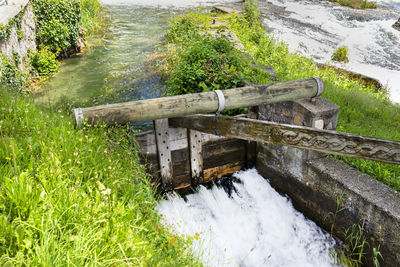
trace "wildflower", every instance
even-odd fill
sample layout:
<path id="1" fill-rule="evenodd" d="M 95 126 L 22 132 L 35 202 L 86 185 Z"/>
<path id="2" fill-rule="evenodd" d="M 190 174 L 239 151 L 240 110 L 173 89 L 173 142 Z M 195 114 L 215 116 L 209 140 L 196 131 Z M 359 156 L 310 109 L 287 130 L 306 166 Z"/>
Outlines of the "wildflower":
<path id="1" fill-rule="evenodd" d="M 5 157 L 6 160 L 10 161 L 12 159 L 9 157 Z"/>

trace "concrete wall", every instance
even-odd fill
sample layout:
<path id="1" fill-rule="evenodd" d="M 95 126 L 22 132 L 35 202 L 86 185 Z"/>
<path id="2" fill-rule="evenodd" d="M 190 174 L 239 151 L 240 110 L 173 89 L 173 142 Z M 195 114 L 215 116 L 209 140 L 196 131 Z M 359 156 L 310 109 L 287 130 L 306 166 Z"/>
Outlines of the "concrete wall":
<path id="1" fill-rule="evenodd" d="M 21 11 L 25 9 L 25 12 L 23 16 L 21 25 L 21 29 L 23 36 L 21 40 L 18 39 L 17 29 L 14 27 L 12 28 L 10 36 L 6 40 L 0 41 L 0 53 L 7 56 L 8 60 L 12 60 L 13 53 L 18 53 L 21 59 L 27 56 L 29 51 L 36 51 L 36 44 L 35 40 L 36 36 L 36 29 L 34 20 L 34 16 L 32 6 L 28 0 L 24 0 L 22 1 L 9 1 L 10 3 L 13 2 L 14 4 L 8 6 L 4 6 L 0 7 L 0 16 L 2 25 L 7 25 L 9 20 L 18 15 Z M 21 65 L 24 67 L 24 64 Z"/>
<path id="2" fill-rule="evenodd" d="M 353 169 L 346 164 L 331 158 L 327 158 L 322 154 L 286 147 L 279 147 L 263 144 L 258 144 L 256 166 L 261 175 L 270 180 L 271 184 L 278 192 L 288 195 L 292 200 L 295 207 L 330 233 L 333 224 L 333 234 L 343 240 L 345 239 L 345 230 L 355 225 L 364 225 L 365 235 L 370 246 L 368 263 L 372 266 L 372 247 L 379 247 L 384 259 L 381 266 L 400 266 L 400 193 L 384 185 L 372 178 Z M 335 130 L 338 112 L 337 106 L 322 98 L 313 101 L 303 100 L 267 105 L 259 107 L 258 114 L 259 119 Z M 336 211 L 344 207 L 344 209 L 335 215 Z M 342 197 L 339 207 L 337 201 Z"/>

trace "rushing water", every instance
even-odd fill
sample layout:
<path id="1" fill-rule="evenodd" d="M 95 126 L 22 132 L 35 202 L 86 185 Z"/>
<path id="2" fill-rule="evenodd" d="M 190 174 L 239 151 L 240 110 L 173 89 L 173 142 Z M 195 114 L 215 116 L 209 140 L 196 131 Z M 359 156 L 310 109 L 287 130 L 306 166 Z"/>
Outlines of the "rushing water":
<path id="1" fill-rule="evenodd" d="M 275 36 L 288 43 L 290 49 L 312 58 L 321 63 L 329 62 L 340 67 L 376 78 L 384 85 L 389 88 L 392 101 L 400 103 L 400 32 L 391 27 L 400 17 L 400 0 L 378 0 L 378 10 L 356 10 L 326 1 L 314 0 L 269 0 L 267 1 L 259 1 L 266 23 Z M 342 45 L 349 47 L 349 63 L 334 63 L 330 58 L 335 48 Z"/>
<path id="2" fill-rule="evenodd" d="M 192 248 L 196 256 L 200 257 L 205 266 L 320 266 L 335 266 L 330 251 L 336 245 L 332 237 L 325 233 L 313 222 L 307 219 L 300 213 L 294 209 L 289 199 L 279 195 L 264 178 L 259 175 L 255 169 L 239 172 L 234 176 L 239 180 L 233 183 L 233 187 L 214 186 L 208 190 L 202 186 L 197 193 L 186 196 L 186 201 L 176 194 L 159 203 L 158 210 L 162 214 L 166 224 L 180 234 L 193 236 L 195 237 Z"/>

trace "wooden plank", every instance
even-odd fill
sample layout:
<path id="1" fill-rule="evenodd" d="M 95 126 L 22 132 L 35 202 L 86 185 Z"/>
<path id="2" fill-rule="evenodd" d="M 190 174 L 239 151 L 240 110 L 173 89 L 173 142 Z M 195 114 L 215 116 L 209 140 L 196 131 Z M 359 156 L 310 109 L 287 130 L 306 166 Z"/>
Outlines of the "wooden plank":
<path id="1" fill-rule="evenodd" d="M 204 178 L 204 183 L 209 182 L 215 179 L 219 179 L 223 177 L 223 176 L 230 175 L 237 171 L 238 171 L 246 166 L 245 162 L 241 161 L 239 162 L 231 163 L 220 166 L 214 168 L 204 169 L 203 172 Z"/>
<path id="2" fill-rule="evenodd" d="M 200 179 L 202 175 L 203 165 L 202 147 L 203 145 L 202 133 L 194 130 L 189 130 L 189 143 L 190 159 L 191 173 L 193 184 L 193 185 L 197 185 L 201 182 Z"/>
<path id="3" fill-rule="evenodd" d="M 135 138 L 138 143 L 140 147 L 139 152 L 143 154 L 156 154 L 157 152 L 155 136 L 154 131 L 148 131 L 150 132 L 141 133 L 136 135 Z M 187 133 L 187 129 L 179 128 L 169 128 L 169 133 L 170 150 L 175 151 L 173 150 L 178 150 L 189 147 L 188 146 Z"/>
<path id="4" fill-rule="evenodd" d="M 324 130 L 307 127 L 250 119 L 246 118 L 218 117 L 217 121 L 213 115 L 194 115 L 186 117 L 170 119 L 170 126 L 177 127 L 183 127 L 209 133 L 213 133 L 217 131 L 223 136 L 278 145 L 287 146 L 333 154 L 382 162 L 400 165 L 400 142 L 344 133 L 328 130 Z"/>
<path id="5" fill-rule="evenodd" d="M 217 94 L 211 91 L 202 93 L 173 96 L 121 103 L 111 104 L 94 107 L 90 107 L 81 109 L 76 109 L 82 112 L 74 112 L 74 114 L 83 114 L 74 120 L 79 124 L 85 121 L 89 124 L 95 124 L 99 122 L 111 125 L 118 124 L 125 124 L 131 122 L 140 122 L 165 118 L 179 117 L 192 114 L 214 112 L 218 110 L 219 104 Z M 225 90 L 223 92 L 225 99 L 225 110 L 292 100 L 318 96 L 322 93 L 323 87 L 322 79 L 317 78 L 308 79 L 284 82 L 265 85 L 257 85 Z"/>
<path id="6" fill-rule="evenodd" d="M 172 189 L 172 179 L 173 175 L 172 164 L 172 159 L 170 147 L 168 128 L 169 129 L 168 123 L 168 119 L 162 119 L 154 121 L 155 132 L 157 147 L 157 152 L 158 156 L 161 175 L 162 183 L 166 189 Z"/>

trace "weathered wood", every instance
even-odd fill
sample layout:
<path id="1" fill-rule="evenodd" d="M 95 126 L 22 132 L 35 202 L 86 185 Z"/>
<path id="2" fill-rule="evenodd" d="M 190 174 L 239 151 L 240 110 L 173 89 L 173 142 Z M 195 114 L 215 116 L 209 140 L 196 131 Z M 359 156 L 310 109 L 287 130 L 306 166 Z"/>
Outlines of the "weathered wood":
<path id="1" fill-rule="evenodd" d="M 194 185 L 198 184 L 202 175 L 203 163 L 202 146 L 203 144 L 202 133 L 194 130 L 189 130 L 189 143 L 191 172 Z"/>
<path id="2" fill-rule="evenodd" d="M 287 146 L 333 154 L 382 162 L 396 164 L 400 165 L 400 142 L 350 134 L 327 130 L 323 130 L 307 127 L 270 122 L 244 118 L 219 117 L 216 121 L 215 116 L 209 115 L 193 115 L 181 118 L 173 118 L 169 120 L 170 126 L 177 127 L 183 127 L 209 133 L 213 133 L 217 132 L 223 136 L 278 145 Z"/>
<path id="3" fill-rule="evenodd" d="M 211 168 L 203 170 L 204 180 L 205 183 L 213 180 L 222 178 L 223 176 L 230 175 L 238 171 L 246 166 L 245 162 L 241 161 L 239 162 L 229 163 L 224 165 L 213 168 Z"/>
<path id="4" fill-rule="evenodd" d="M 116 124 L 125 124 L 129 122 L 140 122 L 165 118 L 180 117 L 193 114 L 202 113 L 217 112 L 219 105 L 218 98 L 215 92 L 205 92 L 203 93 L 191 94 L 150 99 L 131 102 L 113 104 L 77 109 L 74 112 L 77 125 L 85 121 L 90 124 L 101 122 L 111 125 Z M 265 85 L 258 85 L 232 89 L 228 89 L 223 91 L 225 98 L 225 110 L 259 105 L 264 104 L 307 98 L 318 96 L 322 93 L 323 85 L 321 78 L 310 78 L 308 79 L 284 82 Z"/>
<path id="5" fill-rule="evenodd" d="M 168 123 L 168 119 L 162 119 L 154 121 L 155 132 L 157 147 L 158 156 L 161 175 L 162 181 L 164 186 L 168 187 L 172 187 L 172 179 L 173 175 L 172 164 L 172 159 L 170 147 L 168 128 L 169 129 Z"/>

